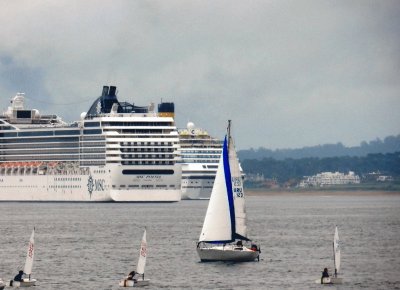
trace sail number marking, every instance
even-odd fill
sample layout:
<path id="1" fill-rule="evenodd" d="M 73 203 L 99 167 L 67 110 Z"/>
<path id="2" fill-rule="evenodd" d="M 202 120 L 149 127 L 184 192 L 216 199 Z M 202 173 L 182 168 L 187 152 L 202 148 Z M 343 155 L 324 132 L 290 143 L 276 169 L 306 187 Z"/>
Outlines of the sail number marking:
<path id="1" fill-rule="evenodd" d="M 30 259 L 31 257 L 32 259 L 33 254 L 33 250 L 34 246 L 32 243 L 29 243 L 28 255 Z"/>
<path id="2" fill-rule="evenodd" d="M 144 243 L 141 247 L 141 251 L 140 252 L 141 256 L 146 257 L 147 251 L 146 243 L 145 245 Z"/>
<path id="3" fill-rule="evenodd" d="M 242 182 L 240 177 L 232 177 L 233 191 L 233 192 L 236 196 L 237 197 L 241 198 L 243 197 L 243 193 Z"/>

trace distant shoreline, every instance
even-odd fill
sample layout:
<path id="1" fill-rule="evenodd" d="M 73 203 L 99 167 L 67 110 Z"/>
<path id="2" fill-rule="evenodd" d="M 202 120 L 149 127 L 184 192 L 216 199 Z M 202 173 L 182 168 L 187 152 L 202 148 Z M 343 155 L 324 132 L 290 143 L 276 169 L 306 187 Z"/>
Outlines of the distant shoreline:
<path id="1" fill-rule="evenodd" d="M 333 196 L 389 196 L 400 195 L 400 191 L 371 190 L 348 190 L 344 189 L 338 190 L 328 190 L 330 189 L 322 190 L 292 190 L 288 189 L 288 190 L 281 189 L 277 190 L 265 189 L 247 189 L 245 191 L 247 196 L 278 196 L 282 195 L 289 196 L 328 196 L 326 195 Z"/>

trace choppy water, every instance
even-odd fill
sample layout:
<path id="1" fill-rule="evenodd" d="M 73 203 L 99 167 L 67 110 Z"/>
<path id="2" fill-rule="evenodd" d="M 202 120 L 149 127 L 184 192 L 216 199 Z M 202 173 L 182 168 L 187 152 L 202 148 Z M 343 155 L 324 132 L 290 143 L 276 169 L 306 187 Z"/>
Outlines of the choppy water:
<path id="1" fill-rule="evenodd" d="M 148 253 L 146 276 L 151 279 L 151 286 L 144 289 L 181 289 L 185 288 L 202 289 L 321 289 L 322 285 L 314 284 L 325 266 L 332 268 L 332 242 L 335 223 L 339 228 L 342 250 L 342 276 L 346 282 L 340 286 L 332 286 L 328 289 L 400 289 L 400 196 L 266 196 L 264 197 L 247 197 L 248 226 L 251 237 L 261 244 L 261 262 L 239 263 L 200 263 L 195 249 L 208 201 L 184 201 L 172 204 L 62 203 L 0 203 L 0 276 L 5 280 L 11 279 L 24 264 L 26 248 L 32 228 L 36 226 L 35 238 L 36 248 L 33 276 L 39 280 L 36 289 L 118 289 L 118 280 L 135 268 L 143 228 L 147 225 Z"/>

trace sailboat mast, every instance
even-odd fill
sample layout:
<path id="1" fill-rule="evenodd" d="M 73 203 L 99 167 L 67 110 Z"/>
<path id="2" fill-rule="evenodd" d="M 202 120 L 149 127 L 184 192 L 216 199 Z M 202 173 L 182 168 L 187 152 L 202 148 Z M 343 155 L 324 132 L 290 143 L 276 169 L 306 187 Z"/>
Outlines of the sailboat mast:
<path id="1" fill-rule="evenodd" d="M 335 246 L 335 242 L 333 242 L 333 252 L 334 268 L 334 275 L 336 278 L 337 274 L 336 263 Z"/>
<path id="2" fill-rule="evenodd" d="M 228 149 L 229 150 L 230 141 L 231 135 L 230 133 L 231 129 L 231 120 L 228 120 L 227 135 L 228 145 L 227 143 Z"/>

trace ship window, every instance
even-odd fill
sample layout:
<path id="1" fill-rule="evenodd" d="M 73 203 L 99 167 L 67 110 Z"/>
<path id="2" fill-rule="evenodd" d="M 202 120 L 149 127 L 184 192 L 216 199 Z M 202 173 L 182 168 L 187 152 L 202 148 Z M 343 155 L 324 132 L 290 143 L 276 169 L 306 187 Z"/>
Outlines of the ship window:
<path id="1" fill-rule="evenodd" d="M 136 169 L 138 170 L 130 169 L 124 169 L 126 170 L 122 170 L 122 174 L 127 175 L 170 175 L 174 174 L 174 170 L 170 170 L 154 169 L 155 170 L 149 169 Z"/>
<path id="2" fill-rule="evenodd" d="M 63 130 L 61 131 L 55 131 L 55 135 L 79 135 L 80 133 L 80 131 L 78 130 Z"/>
<path id="3" fill-rule="evenodd" d="M 33 132 L 35 131 L 31 132 L 33 131 L 29 132 L 20 132 L 19 131 L 18 136 L 51 136 L 53 135 L 53 131 L 41 131 Z"/>
<path id="4" fill-rule="evenodd" d="M 0 130 L 14 130 L 14 128 L 10 126 L 8 126 L 0 125 Z"/>
<path id="5" fill-rule="evenodd" d="M 100 129 L 86 129 L 88 130 L 84 130 L 84 134 L 86 135 L 93 134 L 102 134 L 102 130 Z"/>
<path id="6" fill-rule="evenodd" d="M 85 122 L 84 125 L 84 127 L 100 127 L 100 123 L 98 122 Z"/>
<path id="7" fill-rule="evenodd" d="M 17 135 L 18 134 L 13 132 L 11 133 L 0 133 L 0 137 L 16 137 Z"/>
<path id="8" fill-rule="evenodd" d="M 17 118 L 29 118 L 30 120 L 31 116 L 31 111 L 29 110 L 17 110 Z"/>

